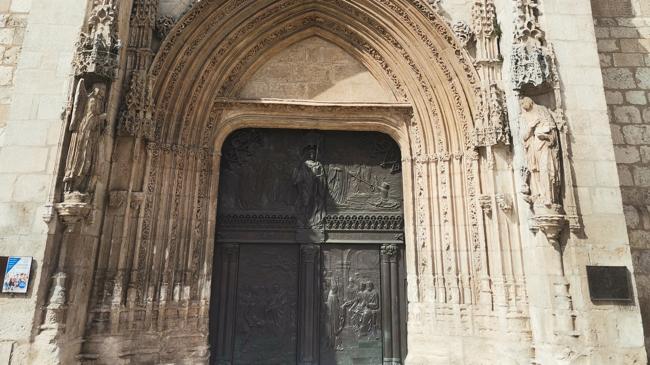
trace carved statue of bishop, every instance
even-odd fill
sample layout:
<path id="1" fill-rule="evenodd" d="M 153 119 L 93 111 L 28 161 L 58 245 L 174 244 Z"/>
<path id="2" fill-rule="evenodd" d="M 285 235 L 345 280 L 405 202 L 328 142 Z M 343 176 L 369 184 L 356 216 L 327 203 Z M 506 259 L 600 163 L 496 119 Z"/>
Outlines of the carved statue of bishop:
<path id="1" fill-rule="evenodd" d="M 77 85 L 69 129 L 71 136 L 65 168 L 64 184 L 65 192 L 85 194 L 93 190 L 91 184 L 93 169 L 96 164 L 100 139 L 106 124 L 106 114 L 104 110 L 106 87 L 100 83 L 93 85 L 92 90 L 89 94 L 82 78 Z"/>
<path id="2" fill-rule="evenodd" d="M 521 100 L 522 116 L 522 123 L 525 131 L 523 137 L 528 168 L 530 175 L 530 202 L 537 206 L 544 206 L 548 208 L 561 204 L 561 156 L 559 131 L 553 115 L 549 109 L 535 103 L 530 97 L 526 97 Z"/>

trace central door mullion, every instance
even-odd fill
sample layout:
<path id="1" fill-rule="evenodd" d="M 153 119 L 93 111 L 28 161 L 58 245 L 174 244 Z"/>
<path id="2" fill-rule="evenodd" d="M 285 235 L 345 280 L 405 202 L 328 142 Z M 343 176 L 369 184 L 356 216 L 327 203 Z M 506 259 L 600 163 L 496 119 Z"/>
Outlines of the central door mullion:
<path id="1" fill-rule="evenodd" d="M 320 246 L 315 244 L 302 244 L 300 250 L 301 256 L 299 282 L 299 318 L 298 365 L 314 365 L 319 363 L 319 304 L 318 295 L 320 292 L 319 286 L 320 256 Z"/>

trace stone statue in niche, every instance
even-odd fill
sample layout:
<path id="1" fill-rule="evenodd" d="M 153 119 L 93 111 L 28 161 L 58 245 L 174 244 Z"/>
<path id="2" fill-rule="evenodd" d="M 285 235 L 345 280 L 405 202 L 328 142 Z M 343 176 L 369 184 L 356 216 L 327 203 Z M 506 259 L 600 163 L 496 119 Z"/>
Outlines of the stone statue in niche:
<path id="1" fill-rule="evenodd" d="M 65 167 L 64 188 L 66 193 L 77 193 L 86 194 L 93 191 L 92 181 L 93 169 L 96 165 L 99 143 L 106 124 L 106 114 L 104 110 L 105 100 L 105 85 L 98 83 L 93 85 L 91 93 L 87 93 L 85 82 L 82 78 L 77 87 L 69 130 L 71 134 L 70 144 Z"/>
<path id="2" fill-rule="evenodd" d="M 553 115 L 549 109 L 535 103 L 530 97 L 526 97 L 521 100 L 522 116 L 522 123 L 525 129 L 523 137 L 529 174 L 529 190 L 528 201 L 536 206 L 552 207 L 561 204 L 561 155 L 559 133 L 558 128 Z"/>
<path id="3" fill-rule="evenodd" d="M 298 195 L 295 206 L 296 213 L 299 223 L 302 228 L 308 228 L 319 227 L 322 223 L 326 215 L 327 179 L 323 165 L 318 160 L 318 145 L 309 145 L 302 150 L 303 160 L 299 166 L 294 169 L 292 175 L 292 180 L 298 191 Z"/>

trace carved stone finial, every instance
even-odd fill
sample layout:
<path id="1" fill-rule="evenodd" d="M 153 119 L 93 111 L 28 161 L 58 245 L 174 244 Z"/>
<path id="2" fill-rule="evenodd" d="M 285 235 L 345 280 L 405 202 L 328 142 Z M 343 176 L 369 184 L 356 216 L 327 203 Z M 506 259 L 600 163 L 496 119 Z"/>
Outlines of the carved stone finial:
<path id="1" fill-rule="evenodd" d="M 104 2 L 95 5 L 88 20 L 88 31 L 80 34 L 79 40 L 76 44 L 76 53 L 73 63 L 76 75 L 85 75 L 89 74 L 112 80 L 116 78 L 118 69 L 118 54 L 120 47 L 120 43 L 117 38 L 116 29 L 116 11 L 113 5 Z"/>

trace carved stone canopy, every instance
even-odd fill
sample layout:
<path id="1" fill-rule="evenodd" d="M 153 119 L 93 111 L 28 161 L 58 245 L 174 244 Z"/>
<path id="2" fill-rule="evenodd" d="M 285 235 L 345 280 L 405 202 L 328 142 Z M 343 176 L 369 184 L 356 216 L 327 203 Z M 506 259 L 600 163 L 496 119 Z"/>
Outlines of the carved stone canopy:
<path id="1" fill-rule="evenodd" d="M 105 2 L 94 7 L 88 20 L 88 31 L 80 34 L 79 40 L 76 44 L 76 53 L 73 63 L 76 75 L 93 75 L 111 80 L 117 76 L 118 66 L 118 53 L 121 46 L 116 34 L 117 18 L 116 10 L 112 4 Z"/>

